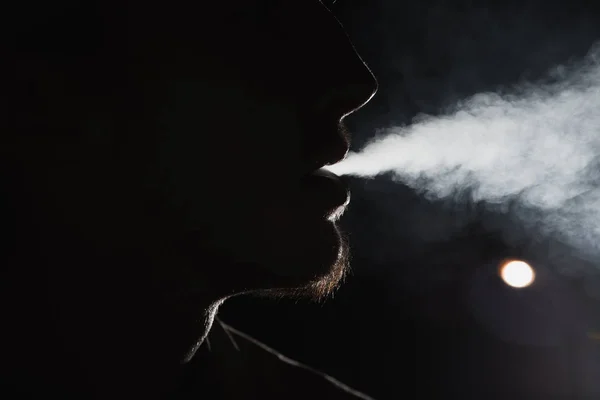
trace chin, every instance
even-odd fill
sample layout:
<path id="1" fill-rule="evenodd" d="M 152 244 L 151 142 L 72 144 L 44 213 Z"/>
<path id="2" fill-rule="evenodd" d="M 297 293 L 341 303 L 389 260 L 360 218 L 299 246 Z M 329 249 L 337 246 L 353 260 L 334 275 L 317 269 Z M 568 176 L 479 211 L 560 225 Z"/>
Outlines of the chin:
<path id="1" fill-rule="evenodd" d="M 349 247 L 346 235 L 339 231 L 335 223 L 322 219 L 306 218 L 302 222 L 298 219 L 286 229 L 282 226 L 268 226 L 275 229 L 264 229 L 247 235 L 243 242 L 231 243 L 225 246 L 210 245 L 210 235 L 202 231 L 194 231 L 178 246 L 178 250 L 187 258 L 190 266 L 191 278 L 186 280 L 185 287 L 195 286 L 197 280 L 200 287 L 206 287 L 206 282 L 210 283 L 212 295 L 219 298 L 224 298 L 244 294 L 281 298 L 286 297 L 300 298 L 319 302 L 331 297 L 343 281 L 349 270 Z"/>
<path id="2" fill-rule="evenodd" d="M 272 287 L 259 290 L 252 293 L 262 297 L 288 298 L 303 299 L 317 302 L 321 302 L 331 297 L 343 282 L 350 269 L 349 262 L 349 247 L 347 237 L 337 229 L 334 224 L 330 223 L 331 229 L 320 231 L 320 234 L 313 236 L 309 251 L 301 255 L 290 253 L 287 260 L 280 260 L 286 267 L 278 266 L 272 266 L 268 268 L 273 274 Z"/>

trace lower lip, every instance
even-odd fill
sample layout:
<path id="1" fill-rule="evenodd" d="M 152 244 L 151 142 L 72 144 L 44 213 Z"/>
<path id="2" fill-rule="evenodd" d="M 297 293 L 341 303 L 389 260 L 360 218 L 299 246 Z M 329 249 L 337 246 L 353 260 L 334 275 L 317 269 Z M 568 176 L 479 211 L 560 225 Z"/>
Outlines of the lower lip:
<path id="1" fill-rule="evenodd" d="M 350 193 L 345 183 L 336 175 L 324 169 L 320 169 L 302 179 L 301 185 L 300 202 L 303 206 L 321 214 L 328 219 L 337 219 L 348 204 L 350 199 Z"/>

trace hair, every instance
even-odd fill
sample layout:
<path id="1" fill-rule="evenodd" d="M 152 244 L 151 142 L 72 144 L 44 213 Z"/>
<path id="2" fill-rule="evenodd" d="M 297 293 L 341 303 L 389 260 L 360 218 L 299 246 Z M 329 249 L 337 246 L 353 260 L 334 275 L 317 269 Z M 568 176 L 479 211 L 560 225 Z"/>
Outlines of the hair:
<path id="1" fill-rule="evenodd" d="M 347 277 L 352 271 L 350 265 L 350 252 L 348 235 L 343 232 L 340 232 L 341 247 L 338 259 L 324 275 L 318 276 L 309 282 L 298 287 L 290 288 L 261 289 L 249 292 L 257 297 L 281 299 L 307 300 L 316 303 L 322 303 L 333 297 Z"/>

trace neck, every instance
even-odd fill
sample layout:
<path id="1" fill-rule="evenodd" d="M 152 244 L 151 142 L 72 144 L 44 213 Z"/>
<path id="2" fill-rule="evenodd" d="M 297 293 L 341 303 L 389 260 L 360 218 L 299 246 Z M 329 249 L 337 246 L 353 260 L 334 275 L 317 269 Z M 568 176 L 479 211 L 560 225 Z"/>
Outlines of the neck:
<path id="1" fill-rule="evenodd" d="M 162 297 L 145 295 L 142 290 L 112 290 L 103 292 L 101 282 L 89 282 L 93 277 L 76 276 L 77 281 L 54 275 L 33 288 L 26 278 L 5 294 L 9 296 L 3 304 L 11 309 L 3 324 L 8 330 L 8 339 L 4 341 L 2 368 L 29 385 L 60 392 L 76 392 L 78 396 L 101 398 L 143 398 L 148 399 L 163 398 L 176 387 L 185 363 L 191 358 L 207 336 L 222 300 L 215 300 L 201 295 Z M 81 384 L 76 389 L 74 382 Z"/>

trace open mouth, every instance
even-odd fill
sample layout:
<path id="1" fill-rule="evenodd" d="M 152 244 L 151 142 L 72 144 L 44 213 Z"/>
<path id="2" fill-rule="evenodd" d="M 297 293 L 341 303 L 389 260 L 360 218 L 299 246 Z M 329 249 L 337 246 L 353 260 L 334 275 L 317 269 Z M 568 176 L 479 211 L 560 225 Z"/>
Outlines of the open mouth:
<path id="1" fill-rule="evenodd" d="M 301 196 L 302 204 L 317 213 L 330 220 L 335 221 L 340 217 L 348 204 L 350 200 L 350 192 L 347 186 L 340 177 L 331 172 L 321 168 L 303 177 L 301 183 Z"/>

